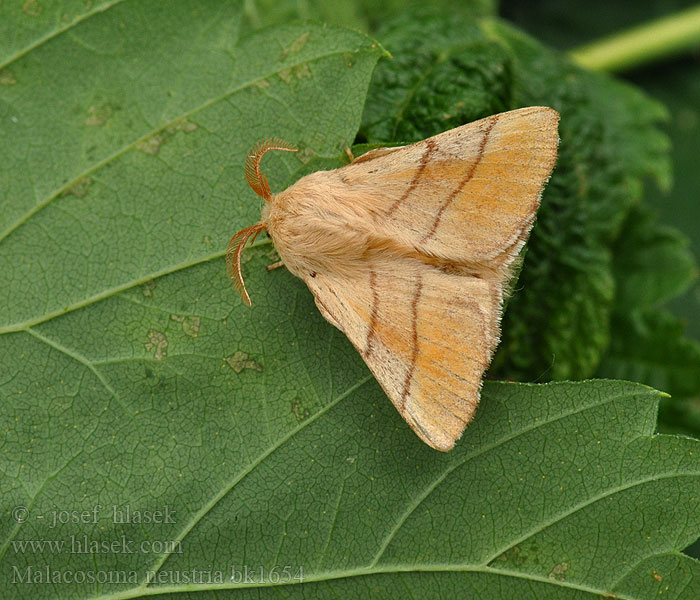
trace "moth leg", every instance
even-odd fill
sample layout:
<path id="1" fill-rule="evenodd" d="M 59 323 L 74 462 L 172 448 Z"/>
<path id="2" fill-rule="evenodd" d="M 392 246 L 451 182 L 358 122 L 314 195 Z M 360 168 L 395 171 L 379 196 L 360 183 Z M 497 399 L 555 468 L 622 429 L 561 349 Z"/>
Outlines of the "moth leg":
<path id="1" fill-rule="evenodd" d="M 345 153 L 349 159 L 351 164 L 352 163 L 355 162 L 355 158 L 350 147 L 346 147 L 345 149 Z"/>
<path id="2" fill-rule="evenodd" d="M 278 268 L 283 267 L 284 265 L 283 260 L 282 262 L 281 260 L 266 266 L 266 271 L 271 271 Z"/>

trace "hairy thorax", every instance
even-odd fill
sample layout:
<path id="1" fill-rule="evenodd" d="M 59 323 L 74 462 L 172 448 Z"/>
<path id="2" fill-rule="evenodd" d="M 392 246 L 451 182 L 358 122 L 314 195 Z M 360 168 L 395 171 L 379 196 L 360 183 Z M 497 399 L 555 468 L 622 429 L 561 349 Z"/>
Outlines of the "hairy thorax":
<path id="1" fill-rule="evenodd" d="M 291 187 L 272 198 L 263 208 L 262 221 L 286 267 L 297 276 L 305 278 L 315 272 L 342 274 L 349 271 L 382 241 L 373 236 L 367 221 L 368 216 L 361 203 L 347 203 L 342 185 L 336 186 L 325 177 L 320 177 L 322 172 L 304 177 Z"/>

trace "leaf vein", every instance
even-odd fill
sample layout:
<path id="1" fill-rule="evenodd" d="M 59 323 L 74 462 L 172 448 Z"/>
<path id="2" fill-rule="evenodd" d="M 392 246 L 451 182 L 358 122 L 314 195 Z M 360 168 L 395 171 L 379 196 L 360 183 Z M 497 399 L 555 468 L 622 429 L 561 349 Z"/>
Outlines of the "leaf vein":
<path id="1" fill-rule="evenodd" d="M 27 328 L 26 333 L 45 343 L 45 344 L 67 356 L 86 367 L 102 384 L 109 393 L 117 402 L 123 410 L 126 415 L 130 415 L 127 406 L 114 389 L 99 370 L 95 368 L 94 364 L 88 359 L 75 351 L 64 346 L 31 328 Z"/>
<path id="2" fill-rule="evenodd" d="M 416 496 L 416 500 L 408 506 L 407 510 L 401 515 L 379 548 L 369 567 L 374 567 L 382 557 L 391 542 L 408 519 L 423 502 L 447 477 L 451 473 L 471 460 L 506 443 L 524 434 L 578 413 L 594 409 L 606 404 L 628 396 L 630 394 L 621 394 L 608 397 L 599 402 L 583 407 L 578 407 L 560 414 L 552 419 L 545 419 L 494 442 L 483 446 L 478 450 L 467 455 L 460 461 L 451 465 L 426 488 L 423 493 Z M 649 395 L 657 393 L 653 390 Z"/>
<path id="3" fill-rule="evenodd" d="M 78 175 L 64 184 L 32 208 L 26 214 L 10 225 L 0 235 L 0 243 L 32 217 L 47 206 L 56 198 L 67 190 L 109 163 L 137 147 L 140 143 L 145 142 L 154 135 L 203 110 L 238 93 L 254 86 L 258 83 L 278 74 L 288 68 L 292 68 L 304 64 L 309 64 L 332 56 L 343 55 L 343 51 L 335 51 L 327 53 L 320 54 L 310 59 L 290 65 L 282 69 L 278 69 L 243 83 L 227 91 L 223 95 L 212 98 L 188 111 L 184 111 L 181 115 L 150 131 L 114 152 L 83 171 Z M 368 50 L 358 50 L 358 54 Z"/>
<path id="4" fill-rule="evenodd" d="M 172 546 L 177 547 L 199 522 L 203 518 L 239 483 L 264 461 L 298 433 L 314 422 L 337 404 L 369 381 L 373 380 L 373 376 L 370 374 L 350 387 L 311 416 L 292 429 L 262 453 L 226 485 L 205 505 L 199 510 L 174 539 L 177 543 Z M 152 579 L 166 561 L 172 552 L 172 550 L 163 554 L 161 558 L 157 561 L 149 571 L 151 575 L 143 582 L 142 587 L 150 585 Z"/>
<path id="5" fill-rule="evenodd" d="M 36 41 L 17 52 L 3 63 L 0 64 L 0 71 L 4 68 L 23 57 L 32 51 L 62 34 L 72 29 L 83 21 L 99 13 L 105 12 L 112 7 L 124 1 L 125 0 L 112 0 L 96 7 L 91 11 L 86 13 L 63 27 L 58 28 L 46 35 L 36 40 Z"/>

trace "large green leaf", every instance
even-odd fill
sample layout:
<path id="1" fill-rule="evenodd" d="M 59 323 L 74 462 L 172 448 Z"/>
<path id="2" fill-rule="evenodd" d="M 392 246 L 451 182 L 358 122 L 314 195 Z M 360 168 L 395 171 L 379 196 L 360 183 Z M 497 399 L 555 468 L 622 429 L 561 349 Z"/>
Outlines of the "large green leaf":
<path id="1" fill-rule="evenodd" d="M 268 0 L 249 0 L 245 5 L 243 15 L 247 27 L 253 29 L 286 22 L 293 19 L 319 19 L 325 22 L 334 23 L 366 31 L 373 31 L 388 19 L 416 6 L 429 6 L 436 10 L 471 17 L 495 14 L 497 0 L 466 0 L 456 3 L 451 0 L 386 0 L 379 2 L 372 0 L 349 0 L 341 2 L 334 0 Z"/>
<path id="2" fill-rule="evenodd" d="M 684 326 L 678 318 L 658 308 L 665 302 L 686 290 L 697 277 L 697 266 L 689 249 L 689 240 L 672 227 L 660 225 L 653 211 L 641 203 L 632 211 L 614 248 L 614 266 L 615 278 L 618 283 L 611 330 L 611 344 L 599 368 L 599 373 L 604 376 L 640 381 L 680 397 L 700 396 L 700 344 L 684 336 Z"/>
<path id="3" fill-rule="evenodd" d="M 260 343 L 251 312 L 239 313 L 249 325 L 240 329 L 251 345 L 233 339 L 225 326 L 227 312 L 240 302 L 226 281 L 222 255 L 231 233 L 259 219 L 259 204 L 245 186 L 242 170 L 244 153 L 257 141 L 274 134 L 295 141 L 301 150 L 296 157 L 272 157 L 266 166 L 276 184 L 284 184 L 295 170 L 315 156 L 336 155 L 351 142 L 358 125 L 371 72 L 382 51 L 374 41 L 351 31 L 310 23 L 283 26 L 238 41 L 239 3 L 143 2 L 125 2 L 64 23 L 4 4 L 3 22 L 16 24 L 16 46 L 7 52 L 0 89 L 0 206 L 0 308 L 0 352 L 3 431 L 2 505 L 74 504 L 82 498 L 81 484 L 65 483 L 75 477 L 108 491 L 105 498 L 142 500 L 157 489 L 164 499 L 178 490 L 131 471 L 136 461 L 149 473 L 167 444 L 181 452 L 203 434 L 195 418 L 207 412 L 202 401 L 219 402 L 229 416 L 236 410 L 230 388 L 238 349 Z M 161 274 L 187 272 L 181 298 L 168 292 L 169 313 L 145 305 L 149 295 L 158 295 Z M 217 302 L 198 304 L 211 285 L 191 274 L 197 265 L 206 265 L 225 293 Z M 207 385 L 186 390 L 179 373 L 198 373 L 214 383 L 224 368 L 226 377 L 202 397 Z M 178 425 L 156 419 L 181 403 L 192 414 Z M 224 323 L 217 340 L 206 334 L 208 317 Z M 112 456 L 87 467 L 84 460 L 95 451 Z M 268 436 L 257 430 L 249 448 L 265 446 Z M 262 396 L 247 397 L 247 410 L 258 411 Z M 203 472 L 192 479 L 190 471 L 183 483 L 194 489 Z M 14 530 L 11 522 L 3 520 L 4 541 Z M 191 465 L 205 465 L 211 447 Z M 38 20 L 34 29 L 21 26 L 30 17 Z M 67 484 L 74 496 L 59 491 Z M 210 340 L 194 349 L 189 343 Z"/>
<path id="4" fill-rule="evenodd" d="M 653 211 L 641 203 L 632 211 L 614 248 L 614 268 L 617 290 L 611 327 L 611 342 L 598 368 L 599 376 L 633 380 L 642 382 L 672 394 L 673 398 L 666 401 L 660 417 L 664 428 L 699 434 L 700 430 L 700 412 L 694 399 L 700 395 L 700 343 L 685 336 L 685 326 L 678 318 L 659 306 L 688 288 L 697 276 L 697 267 L 688 247 L 688 240 L 674 228 L 659 224 Z"/>
<path id="5" fill-rule="evenodd" d="M 0 163 L 4 209 L 1 215 L 3 269 L 0 273 L 0 332 L 17 331 L 87 305 L 156 276 L 222 255 L 226 240 L 238 229 L 259 219 L 259 206 L 241 183 L 244 153 L 258 140 L 275 135 L 292 140 L 302 148 L 297 158 L 277 157 L 270 161 L 278 183 L 285 183 L 296 168 L 317 154 L 337 153 L 353 139 L 369 76 L 379 54 L 376 44 L 356 33 L 314 25 L 295 25 L 261 33 L 236 45 L 237 11 L 218 2 L 196 7 L 187 2 L 175 3 L 166 11 L 156 2 L 120 4 L 39 46 L 11 65 L 15 83 L 2 88 L 2 134 L 4 155 Z"/>
<path id="6" fill-rule="evenodd" d="M 691 53 L 685 56 L 646 65 L 619 75 L 633 82 L 667 107 L 670 117 L 664 128 L 671 140 L 671 158 L 673 165 L 673 187 L 667 194 L 646 190 L 645 199 L 659 213 L 644 223 L 635 218 L 625 224 L 614 253 L 622 251 L 621 260 L 615 260 L 615 279 L 618 290 L 612 324 L 611 345 L 598 373 L 628 377 L 635 373 L 644 374 L 646 383 L 655 382 L 671 393 L 695 394 L 695 402 L 686 405 L 689 410 L 675 411 L 681 406 L 677 398 L 667 402 L 661 417 L 666 427 L 699 431 L 700 415 L 698 388 L 700 345 L 700 281 L 696 278 L 693 286 L 682 295 L 673 299 L 667 306 L 676 316 L 675 321 L 668 313 L 650 314 L 658 310 L 657 305 L 688 285 L 689 251 L 700 257 L 700 230 L 697 226 L 700 215 L 700 170 L 696 169 L 700 127 L 700 54 Z M 501 0 L 501 13 L 556 48 L 566 48 L 589 43 L 623 29 L 660 18 L 697 4 L 694 0 L 661 0 L 657 2 L 617 3 L 606 0 L 593 0 L 583 3 L 563 3 L 556 0 L 538 0 L 526 3 Z M 654 305 L 648 314 L 624 314 L 636 308 L 648 308 L 650 299 Z M 640 224 L 644 227 L 638 232 L 634 229 Z"/>
<path id="7" fill-rule="evenodd" d="M 670 598 L 693 598 L 700 585 L 700 565 L 677 552 L 696 538 L 700 529 L 698 441 L 653 434 L 658 394 L 644 386 L 611 382 L 542 385 L 488 384 L 478 418 L 452 453 L 441 455 L 418 442 L 365 371 L 357 354 L 318 315 L 308 312 L 312 302 L 297 288 L 298 301 L 290 312 L 284 297 L 268 293 L 278 287 L 264 271 L 265 255 L 253 250 L 251 285 L 266 293 L 253 316 L 259 327 L 255 342 L 246 332 L 250 323 L 239 307 L 227 319 L 205 318 L 188 354 L 179 322 L 171 322 L 167 337 L 182 350 L 162 361 L 122 360 L 92 363 L 120 394 L 119 401 L 103 398 L 97 374 L 88 372 L 73 388 L 80 396 L 47 402 L 48 391 L 23 405 L 36 416 L 12 428 L 35 426 L 30 459 L 15 463 L 18 476 L 6 478 L 5 505 L 28 506 L 28 521 L 4 533 L 3 581 L 21 581 L 48 573 L 94 573 L 96 577 L 118 577 L 121 570 L 134 580 L 90 587 L 61 583 L 61 597 L 133 598 L 159 591 L 170 593 L 252 587 L 254 595 L 270 587 L 270 581 L 240 582 L 240 572 L 289 574 L 286 581 L 302 575 L 307 584 L 283 590 L 292 597 L 443 597 L 474 593 L 484 598 L 595 598 L 610 591 L 622 598 L 648 598 L 662 590 Z M 171 305 L 192 282 L 211 290 L 200 300 L 205 307 L 228 290 L 214 275 L 215 263 L 207 263 L 161 279 L 149 297 L 133 289 L 130 308 L 166 322 Z M 219 358 L 226 350 L 212 347 L 225 329 L 232 346 L 248 350 L 254 365 L 237 373 Z M 38 339 L 32 354 L 67 372 L 76 360 Z M 140 525 L 120 523 L 128 510 L 169 511 L 169 523 Z M 77 543 L 111 543 L 134 553 L 69 554 Z M 87 511 L 85 523 L 50 526 L 58 510 Z M 46 421 L 58 424 L 53 452 L 48 450 Z M 34 599 L 48 587 L 35 584 L 16 588 Z M 49 540 L 66 545 L 31 549 L 31 540 Z M 58 445 L 70 444 L 71 460 L 57 455 Z M 149 550 L 161 542 L 170 542 L 172 553 Z M 307 378 L 315 384 L 303 389 L 296 383 Z M 214 376 L 209 365 L 221 365 Z M 7 445 L 18 456 L 14 440 Z"/>

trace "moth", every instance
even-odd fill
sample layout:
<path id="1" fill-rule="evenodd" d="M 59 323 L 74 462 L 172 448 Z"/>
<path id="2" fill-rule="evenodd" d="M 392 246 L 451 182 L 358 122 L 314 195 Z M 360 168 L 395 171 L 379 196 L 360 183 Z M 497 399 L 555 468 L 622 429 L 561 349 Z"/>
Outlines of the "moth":
<path id="1" fill-rule="evenodd" d="M 559 114 L 549 107 L 530 107 L 497 114 L 453 129 L 411 145 L 371 150 L 340 169 L 310 173 L 279 194 L 273 194 L 259 164 L 269 150 L 296 151 L 295 147 L 278 139 L 264 141 L 252 149 L 245 159 L 245 175 L 252 189 L 265 200 L 260 222 L 233 235 L 226 252 L 228 271 L 245 304 L 251 304 L 241 273 L 241 254 L 247 242 L 266 229 L 286 269 L 306 282 L 323 317 L 349 338 L 405 421 L 424 442 L 441 452 L 450 450 L 473 417 L 480 395 L 481 381 L 499 341 L 503 301 L 519 255 L 535 219 L 542 191 L 553 169 L 557 155 Z"/>

